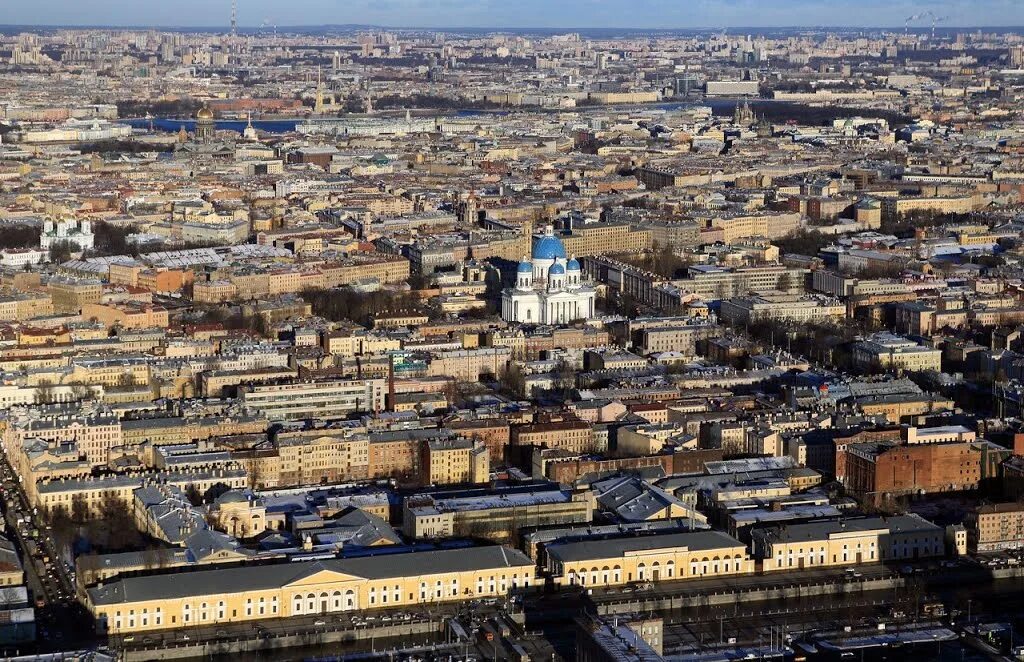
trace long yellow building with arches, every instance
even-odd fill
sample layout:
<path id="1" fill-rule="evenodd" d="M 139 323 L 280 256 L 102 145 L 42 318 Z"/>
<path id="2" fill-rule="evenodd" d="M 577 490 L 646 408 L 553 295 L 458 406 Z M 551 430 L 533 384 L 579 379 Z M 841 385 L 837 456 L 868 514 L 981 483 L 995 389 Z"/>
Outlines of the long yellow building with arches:
<path id="1" fill-rule="evenodd" d="M 748 554 L 746 545 L 724 533 L 716 531 L 696 531 L 683 533 L 644 536 L 606 540 L 591 540 L 547 546 L 548 572 L 556 584 L 602 587 L 627 584 L 635 582 L 652 582 L 752 574 L 755 570 L 755 562 Z"/>
<path id="2" fill-rule="evenodd" d="M 535 584 L 535 563 L 521 552 L 506 547 L 494 546 L 299 562 L 210 568 L 194 571 L 118 578 L 87 589 L 88 602 L 100 629 L 111 634 L 119 634 L 297 616 L 469 600 L 504 596 Z"/>

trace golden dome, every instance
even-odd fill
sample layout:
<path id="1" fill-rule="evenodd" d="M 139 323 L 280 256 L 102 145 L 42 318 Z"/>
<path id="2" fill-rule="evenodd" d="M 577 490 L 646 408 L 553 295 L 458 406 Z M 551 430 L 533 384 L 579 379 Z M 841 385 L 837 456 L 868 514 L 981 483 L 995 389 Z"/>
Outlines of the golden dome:
<path id="1" fill-rule="evenodd" d="M 214 113 L 206 104 L 197 112 L 196 117 L 197 119 L 212 120 L 214 119 Z"/>

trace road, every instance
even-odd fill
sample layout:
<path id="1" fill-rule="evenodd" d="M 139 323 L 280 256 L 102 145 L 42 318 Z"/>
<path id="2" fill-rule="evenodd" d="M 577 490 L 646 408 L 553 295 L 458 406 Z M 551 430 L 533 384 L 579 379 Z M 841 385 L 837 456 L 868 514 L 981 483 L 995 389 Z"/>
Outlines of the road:
<path id="1" fill-rule="evenodd" d="M 74 582 L 64 555 L 59 553 L 46 525 L 30 507 L 16 476 L 4 455 L 0 453 L 0 496 L 3 500 L 6 534 L 20 549 L 27 585 L 35 602 L 39 640 L 38 651 L 54 651 L 93 641 L 89 616 L 76 599 Z"/>

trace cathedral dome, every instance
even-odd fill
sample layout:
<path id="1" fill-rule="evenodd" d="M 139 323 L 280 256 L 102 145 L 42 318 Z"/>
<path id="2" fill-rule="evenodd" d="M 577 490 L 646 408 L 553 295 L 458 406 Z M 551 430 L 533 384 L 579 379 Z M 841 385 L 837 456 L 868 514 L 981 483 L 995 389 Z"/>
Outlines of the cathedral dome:
<path id="1" fill-rule="evenodd" d="M 197 113 L 196 116 L 197 119 L 206 120 L 214 120 L 214 113 L 209 107 L 204 105 Z"/>
<path id="2" fill-rule="evenodd" d="M 532 251 L 532 257 L 535 259 L 545 259 L 566 258 L 566 250 L 561 240 L 556 237 L 550 235 L 546 235 L 535 239 Z"/>
<path id="3" fill-rule="evenodd" d="M 519 263 L 518 268 L 518 273 L 528 273 L 532 272 L 532 266 L 529 262 L 524 260 Z"/>
<path id="4" fill-rule="evenodd" d="M 573 257 L 566 263 L 566 269 L 570 271 L 577 271 L 581 270 L 581 265 L 575 257 Z"/>
<path id="5" fill-rule="evenodd" d="M 565 275 L 565 269 L 560 263 L 556 263 L 552 265 L 548 272 L 549 275 Z"/>

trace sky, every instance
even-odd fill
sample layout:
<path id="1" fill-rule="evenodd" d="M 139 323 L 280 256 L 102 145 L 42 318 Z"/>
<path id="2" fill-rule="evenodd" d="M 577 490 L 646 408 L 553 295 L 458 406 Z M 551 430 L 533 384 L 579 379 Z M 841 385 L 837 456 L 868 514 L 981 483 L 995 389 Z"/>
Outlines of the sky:
<path id="1" fill-rule="evenodd" d="M 929 12 L 942 19 L 939 26 L 1024 27 L 1024 0 L 237 0 L 239 26 L 279 25 L 366 24 L 397 27 L 591 28 L 701 28 L 807 26 L 857 27 L 904 27 L 906 17 Z M 215 27 L 229 24 L 231 0 L 0 0 L 0 23 L 18 25 L 98 25 L 158 27 Z M 918 27 L 931 27 L 930 17 L 911 22 Z"/>

